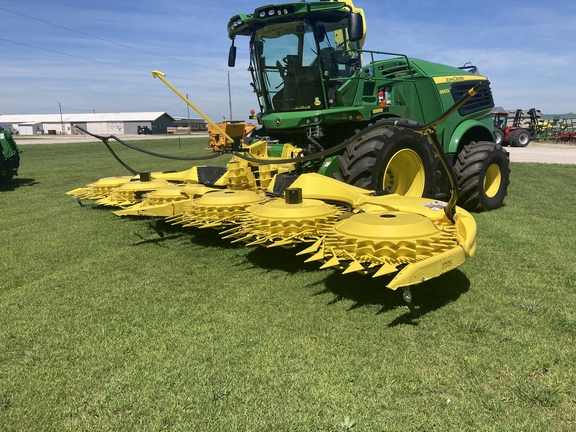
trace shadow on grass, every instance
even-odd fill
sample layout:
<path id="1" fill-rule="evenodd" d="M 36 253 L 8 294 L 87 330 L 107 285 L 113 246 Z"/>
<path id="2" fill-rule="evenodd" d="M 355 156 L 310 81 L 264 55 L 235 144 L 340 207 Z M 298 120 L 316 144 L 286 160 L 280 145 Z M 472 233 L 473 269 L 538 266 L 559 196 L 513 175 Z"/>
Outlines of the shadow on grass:
<path id="1" fill-rule="evenodd" d="M 150 236 L 146 236 L 147 239 L 156 236 L 156 241 L 162 239 L 187 238 L 190 243 L 203 247 L 225 249 L 236 249 L 245 247 L 245 243 L 231 243 L 228 239 L 223 239 L 218 230 L 207 228 L 202 229 L 195 227 L 184 227 L 178 224 L 174 225 L 167 222 L 161 218 L 155 218 L 136 216 L 123 216 L 135 221 L 144 221 L 149 225 L 150 231 Z"/>
<path id="2" fill-rule="evenodd" d="M 356 273 L 345 275 L 338 273 L 333 273 L 325 279 L 325 289 L 317 294 L 330 292 L 337 296 L 331 303 L 344 299 L 352 300 L 355 304 L 348 310 L 352 310 L 369 305 L 381 306 L 378 314 L 401 307 L 406 307 L 407 312 L 388 325 L 393 326 L 400 324 L 417 324 L 417 320 L 414 319 L 402 297 L 403 289 L 399 288 L 395 291 L 387 288 L 386 283 L 390 280 L 383 278 L 374 278 Z M 456 269 L 439 277 L 411 287 L 413 302 L 419 309 L 422 317 L 429 312 L 437 310 L 458 299 L 461 295 L 469 290 L 470 282 L 460 270 Z"/>
<path id="3" fill-rule="evenodd" d="M 270 248 L 260 247 L 256 247 L 247 254 L 248 259 L 254 266 L 270 270 L 276 270 L 283 271 L 287 273 L 294 273 L 304 271 L 320 271 L 318 262 L 307 263 L 303 262 L 310 256 L 295 256 L 303 248 L 293 248 L 287 249 L 279 247 Z"/>
<path id="4" fill-rule="evenodd" d="M 393 326 L 401 324 L 412 324 L 417 325 L 417 320 L 412 315 L 402 297 L 403 289 L 394 290 L 388 289 L 385 285 L 391 280 L 385 277 L 373 278 L 369 275 L 362 275 L 358 273 L 344 274 L 338 271 L 319 270 L 319 262 L 304 263 L 305 257 L 295 256 L 300 249 L 265 248 L 258 247 L 248 253 L 247 258 L 254 266 L 270 270 L 279 270 L 288 273 L 294 273 L 303 271 L 314 272 L 320 271 L 325 272 L 327 276 L 320 282 L 313 285 L 324 285 L 323 289 L 314 294 L 318 296 L 328 293 L 332 293 L 336 297 L 328 303 L 328 306 L 345 299 L 353 301 L 350 311 L 362 307 L 375 305 L 380 307 L 377 315 L 401 307 L 407 312 L 388 325 Z M 456 269 L 439 277 L 411 287 L 413 302 L 419 308 L 422 317 L 429 312 L 437 310 L 458 299 L 461 295 L 469 290 L 470 283 L 467 277 L 460 270 Z"/>
<path id="5" fill-rule="evenodd" d="M 379 306 L 378 315 L 401 307 L 406 307 L 406 313 L 394 320 L 389 326 L 404 324 L 418 325 L 402 298 L 403 289 L 391 290 L 386 287 L 390 279 L 385 277 L 373 278 L 369 275 L 354 273 L 345 275 L 338 271 L 330 270 L 320 270 L 318 262 L 305 263 L 305 257 L 296 256 L 301 247 L 286 249 L 278 247 L 273 248 L 253 247 L 245 256 L 254 267 L 270 271 L 276 270 L 292 274 L 299 272 L 325 272 L 326 276 L 322 281 L 311 284 L 310 286 L 324 285 L 323 289 L 313 295 L 331 293 L 336 297 L 327 304 L 335 304 L 345 298 L 354 302 L 349 311 L 365 306 Z M 134 242 L 135 246 L 147 243 L 152 243 L 161 246 L 163 242 L 182 237 L 187 237 L 191 243 L 207 248 L 232 249 L 246 248 L 244 243 L 232 243 L 224 238 L 215 229 L 184 228 L 180 225 L 173 225 L 157 218 L 153 224 L 152 219 L 128 215 L 126 218 L 148 223 L 150 232 L 146 235 L 134 234 L 141 240 Z M 413 302 L 419 309 L 422 316 L 429 312 L 437 310 L 456 300 L 469 289 L 470 282 L 462 272 L 456 269 L 439 277 L 411 287 Z M 91 208 L 101 209 L 100 205 Z"/>
<path id="6" fill-rule="evenodd" d="M 140 239 L 140 240 L 133 243 L 132 246 L 137 246 L 145 244 L 154 244 L 163 247 L 167 247 L 162 244 L 163 242 L 172 240 L 181 237 L 181 234 L 174 233 L 176 234 L 166 235 L 164 232 L 161 236 L 153 231 L 151 231 L 149 235 L 145 236 L 138 233 L 133 233 L 136 237 Z"/>
<path id="7" fill-rule="evenodd" d="M 114 211 L 119 210 L 119 207 L 106 206 L 98 204 L 93 200 L 83 200 L 76 198 L 71 197 L 71 202 L 76 201 L 77 205 L 87 210 L 92 210 L 105 212 L 109 212 L 112 214 Z"/>
<path id="8" fill-rule="evenodd" d="M 179 225 L 176 229 L 183 229 L 187 231 L 191 242 L 192 243 L 205 247 L 225 249 L 232 249 L 245 248 L 245 243 L 240 242 L 236 243 L 232 243 L 229 239 L 223 239 L 218 230 L 207 228 L 203 228 L 189 227 L 183 228 Z"/>
<path id="9" fill-rule="evenodd" d="M 12 191 L 25 186 L 33 186 L 41 184 L 34 179 L 26 178 L 12 178 L 12 179 L 4 182 L 0 182 L 0 191 Z"/>
<path id="10" fill-rule="evenodd" d="M 181 225 L 173 225 L 160 218 L 154 218 L 139 216 L 122 216 L 135 222 L 142 222 L 147 224 L 150 233 L 146 235 L 134 234 L 142 240 L 134 244 L 152 243 L 159 244 L 163 241 L 171 240 L 179 238 L 185 238 L 191 243 L 202 247 L 232 249 L 245 247 L 243 243 L 239 244 L 233 244 L 226 240 L 221 238 L 217 230 L 211 229 L 202 229 L 194 227 L 184 227 Z"/>
<path id="11" fill-rule="evenodd" d="M 208 228 L 204 229 L 193 227 L 185 227 L 179 224 L 173 224 L 169 223 L 162 217 L 156 217 L 129 215 L 117 216 L 112 213 L 120 209 L 120 207 L 102 205 L 98 204 L 94 201 L 76 199 L 79 206 L 87 211 L 93 211 L 106 213 L 110 213 L 110 217 L 129 221 L 135 224 L 139 223 L 147 226 L 149 233 L 145 234 L 133 233 L 141 240 L 134 243 L 134 246 L 146 243 L 152 243 L 159 244 L 164 241 L 181 238 L 188 238 L 190 243 L 205 247 L 231 249 L 246 247 L 244 243 L 231 243 L 229 240 L 223 239 L 217 230 Z M 142 225 L 136 225 L 135 226 L 142 227 Z"/>

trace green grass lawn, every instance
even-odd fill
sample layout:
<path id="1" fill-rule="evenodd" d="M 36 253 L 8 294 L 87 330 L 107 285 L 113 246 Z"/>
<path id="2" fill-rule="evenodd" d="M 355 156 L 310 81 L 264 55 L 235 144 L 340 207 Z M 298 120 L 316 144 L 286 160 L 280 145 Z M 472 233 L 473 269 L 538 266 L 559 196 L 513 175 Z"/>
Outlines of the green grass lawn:
<path id="1" fill-rule="evenodd" d="M 576 166 L 512 164 L 511 186 L 504 208 L 475 215 L 478 225 L 478 252 L 458 269 L 413 288 L 414 301 L 424 314 L 413 320 L 399 293 L 386 289 L 378 279 L 319 269 L 291 251 L 232 245 L 214 231 L 171 227 L 161 223 L 167 234 L 161 238 L 150 227 L 149 220 L 114 216 L 111 210 L 77 203 L 64 193 L 105 176 L 128 174 L 99 143 L 23 146 L 20 176 L 0 186 L 0 431 L 113 431 L 128 430 L 227 431 L 456 431 L 463 430 L 576 431 L 576 219 Z M 180 155 L 203 154 L 207 139 L 176 139 L 140 142 L 151 149 Z M 185 169 L 190 163 L 156 159 L 121 148 L 119 154 L 138 170 Z M 225 157 L 208 163 L 225 164 Z"/>

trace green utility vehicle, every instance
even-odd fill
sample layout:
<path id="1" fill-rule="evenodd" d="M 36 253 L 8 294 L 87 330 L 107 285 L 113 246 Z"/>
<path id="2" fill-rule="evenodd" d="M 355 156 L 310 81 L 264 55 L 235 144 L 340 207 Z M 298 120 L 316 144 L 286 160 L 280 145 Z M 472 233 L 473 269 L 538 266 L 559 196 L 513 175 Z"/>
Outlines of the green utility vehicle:
<path id="1" fill-rule="evenodd" d="M 438 126 L 436 132 L 458 180 L 460 192 L 458 204 L 471 211 L 492 210 L 502 205 L 509 183 L 509 156 L 505 149 L 494 142 L 492 112 L 494 103 L 488 79 L 477 74 L 474 67 L 453 67 L 408 57 L 402 54 L 363 50 L 366 28 L 364 12 L 349 1 L 320 0 L 268 5 L 256 9 L 253 13 L 236 15 L 228 23 L 228 33 L 232 43 L 229 55 L 229 66 L 234 67 L 237 53 L 236 36 L 249 37 L 251 83 L 259 101 L 259 112 L 252 115 L 259 125 L 253 136 L 267 141 L 270 156 L 287 142 L 302 149 L 305 155 L 326 155 L 329 149 L 338 150 L 333 154 L 302 165 L 303 171 L 316 171 L 355 186 L 405 195 L 445 199 L 451 194 L 448 176 L 427 138 L 411 130 L 377 124 L 382 120 L 414 121 L 424 125 L 438 117 L 479 82 L 483 85 L 481 91 Z"/>
<path id="2" fill-rule="evenodd" d="M 11 131 L 0 127 L 0 182 L 4 182 L 10 180 L 13 176 L 17 175 L 17 171 L 19 167 L 20 159 L 20 151 L 12 135 Z"/>

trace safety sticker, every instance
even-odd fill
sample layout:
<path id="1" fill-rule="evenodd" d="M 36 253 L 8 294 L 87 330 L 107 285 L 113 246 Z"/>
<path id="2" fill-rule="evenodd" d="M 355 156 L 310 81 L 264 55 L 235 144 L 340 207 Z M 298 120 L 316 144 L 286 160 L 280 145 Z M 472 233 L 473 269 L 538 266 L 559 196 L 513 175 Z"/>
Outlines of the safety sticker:
<path id="1" fill-rule="evenodd" d="M 435 202 L 431 202 L 423 204 L 426 207 L 430 209 L 435 211 L 439 211 L 445 209 L 447 205 L 448 204 L 444 202 L 434 201 Z"/>

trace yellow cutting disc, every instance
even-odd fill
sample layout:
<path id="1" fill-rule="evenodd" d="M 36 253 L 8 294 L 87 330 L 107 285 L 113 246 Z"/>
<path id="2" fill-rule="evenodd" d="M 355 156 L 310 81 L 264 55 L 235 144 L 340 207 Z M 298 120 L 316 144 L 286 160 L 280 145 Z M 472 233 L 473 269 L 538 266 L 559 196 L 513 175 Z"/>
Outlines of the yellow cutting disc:
<path id="1" fill-rule="evenodd" d="M 108 196 L 97 201 L 98 204 L 112 206 L 127 206 L 132 205 L 142 200 L 144 195 L 145 194 L 163 187 L 170 185 L 169 181 L 158 179 L 148 181 L 132 180 L 125 183 L 114 189 Z"/>
<path id="2" fill-rule="evenodd" d="M 184 184 L 176 185 L 165 186 L 150 192 L 144 195 L 142 201 L 128 207 L 128 208 L 113 212 L 119 216 L 138 216 L 138 215 L 155 217 L 160 216 L 166 217 L 174 215 L 177 210 L 188 197 L 184 192 Z"/>
<path id="3" fill-rule="evenodd" d="M 79 199 L 87 199 L 98 200 L 107 197 L 113 190 L 130 181 L 134 177 L 128 176 L 118 176 L 116 177 L 108 177 L 100 179 L 99 180 L 88 185 L 84 188 L 78 188 L 66 193 Z"/>
<path id="4" fill-rule="evenodd" d="M 354 214 L 350 217 L 339 222 L 329 231 L 325 233 L 325 237 L 314 245 L 299 254 L 313 254 L 307 261 L 322 261 L 326 263 L 321 268 L 333 267 L 344 269 L 344 273 L 354 272 L 369 273 L 379 276 L 396 272 L 403 266 L 438 256 L 453 249 L 458 246 L 457 230 L 453 225 L 439 221 L 433 221 L 422 215 L 413 212 L 387 211 Z"/>
<path id="5" fill-rule="evenodd" d="M 182 215 L 176 220 L 171 221 L 176 224 L 181 224 L 187 227 L 192 226 L 201 228 L 205 228 L 209 227 L 218 229 L 230 224 L 236 223 L 245 213 L 246 208 L 256 203 L 266 201 L 266 196 L 253 191 L 245 190 L 221 190 L 207 193 L 201 197 L 190 202 L 184 205 Z"/>
<path id="6" fill-rule="evenodd" d="M 194 198 L 198 198 L 208 192 L 222 190 L 215 188 L 211 188 L 201 184 L 178 184 L 161 187 L 144 195 L 142 201 L 119 211 L 113 212 L 119 216 L 124 216 L 128 215 L 133 216 L 162 217 L 167 218 L 167 222 L 174 222 L 174 220 L 180 220 L 184 206 Z"/>
<path id="7" fill-rule="evenodd" d="M 275 199 L 260 205 L 255 205 L 247 209 L 248 213 L 239 221 L 239 225 L 223 233 L 226 238 L 233 238 L 237 241 L 243 241 L 251 245 L 256 245 L 291 247 L 299 243 L 316 241 L 322 236 L 322 232 L 329 229 L 337 222 L 338 215 L 343 211 L 336 206 L 331 205 L 319 200 L 311 199 L 305 199 L 295 204 L 289 204 L 281 199 Z"/>

